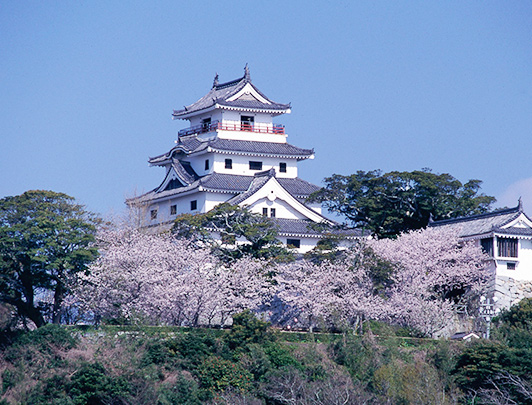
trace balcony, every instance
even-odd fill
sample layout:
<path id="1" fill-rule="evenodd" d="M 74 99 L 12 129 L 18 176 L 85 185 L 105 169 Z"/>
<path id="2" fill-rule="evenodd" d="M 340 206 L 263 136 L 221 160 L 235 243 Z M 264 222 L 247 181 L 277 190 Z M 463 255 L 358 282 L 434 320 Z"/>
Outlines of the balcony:
<path id="1" fill-rule="evenodd" d="M 270 125 L 257 123 L 239 122 L 234 122 L 232 123 L 215 121 L 211 123 L 201 124 L 180 130 L 178 134 L 179 137 L 190 135 L 199 134 L 218 130 L 233 131 L 241 131 L 272 134 L 285 134 L 285 125 L 277 124 Z"/>

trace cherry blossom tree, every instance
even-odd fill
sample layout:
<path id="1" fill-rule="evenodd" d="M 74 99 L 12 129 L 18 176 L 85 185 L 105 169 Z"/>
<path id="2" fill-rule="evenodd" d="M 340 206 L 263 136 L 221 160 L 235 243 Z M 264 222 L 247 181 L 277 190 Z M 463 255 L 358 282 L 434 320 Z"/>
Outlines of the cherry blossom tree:
<path id="1" fill-rule="evenodd" d="M 486 259 L 480 248 L 472 243 L 460 241 L 458 234 L 450 230 L 430 228 L 403 234 L 394 240 L 388 239 L 363 242 L 348 252 L 343 260 L 332 263 L 325 261 L 320 264 L 315 264 L 305 261 L 299 261 L 278 267 L 278 295 L 285 303 L 298 309 L 312 330 L 319 321 L 338 317 L 355 329 L 363 319 L 376 319 L 414 328 L 425 335 L 431 335 L 448 325 L 454 318 L 454 304 L 460 300 L 473 300 L 485 287 L 489 276 L 485 267 Z"/>
<path id="2" fill-rule="evenodd" d="M 75 296 L 81 310 L 97 318 L 122 318 L 132 321 L 139 318 L 151 323 L 163 323 L 194 326 L 224 322 L 230 314 L 246 308 L 254 309 L 267 297 L 268 284 L 261 273 L 263 265 L 260 261 L 246 258 L 233 264 L 231 268 L 225 267 L 207 250 L 194 247 L 187 240 L 177 239 L 168 234 L 149 234 L 130 228 L 114 229 L 107 228 L 99 230 L 98 239 L 100 257 L 90 269 L 89 273 L 81 277 Z"/>
<path id="3" fill-rule="evenodd" d="M 425 334 L 430 335 L 448 325 L 453 318 L 453 304 L 459 301 L 466 302 L 471 301 L 479 295 L 482 290 L 486 288 L 490 276 L 486 267 L 486 257 L 480 247 L 471 242 L 461 242 L 458 232 L 443 228 L 429 228 L 403 234 L 393 241 L 389 239 L 373 241 L 370 245 L 376 254 L 395 265 L 396 269 L 393 275 L 393 283 L 388 293 L 390 298 L 386 302 L 387 317 L 390 321 L 415 328 Z"/>
<path id="4" fill-rule="evenodd" d="M 345 260 L 332 263 L 325 261 L 319 264 L 315 264 L 305 260 L 281 266 L 277 280 L 279 286 L 278 295 L 284 302 L 299 309 L 301 313 L 300 317 L 304 317 L 311 331 L 321 321 L 328 321 L 329 326 L 339 319 L 344 321 L 356 329 L 362 319 L 368 317 L 375 319 L 379 317 L 383 306 L 383 298 L 373 292 L 373 283 L 367 268 L 359 256 L 365 254 L 359 247 L 346 254 Z"/>

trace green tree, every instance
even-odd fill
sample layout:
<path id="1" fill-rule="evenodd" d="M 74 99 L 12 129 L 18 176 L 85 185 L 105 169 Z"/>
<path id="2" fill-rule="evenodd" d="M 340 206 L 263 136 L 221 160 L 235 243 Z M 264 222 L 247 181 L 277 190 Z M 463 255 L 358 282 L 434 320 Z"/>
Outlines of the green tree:
<path id="1" fill-rule="evenodd" d="M 404 231 L 424 228 L 428 223 L 431 216 L 436 220 L 453 218 L 487 212 L 496 198 L 480 193 L 481 180 L 470 180 L 464 184 L 449 174 L 436 174 L 427 169 L 421 171 L 405 172 L 394 171 L 384 174 L 380 171 L 360 171 L 348 176 L 335 174 L 325 179 L 325 187 L 309 197 L 313 201 L 323 202 L 329 210 L 343 215 L 356 226 L 366 228 L 380 237 L 392 237 Z"/>
<path id="2" fill-rule="evenodd" d="M 501 312 L 499 316 L 492 321 L 495 327 L 494 336 L 504 341 L 511 347 L 524 348 L 532 350 L 532 298 L 525 298 L 510 308 Z"/>
<path id="3" fill-rule="evenodd" d="M 293 259 L 293 253 L 282 245 L 277 239 L 277 226 L 268 218 L 241 207 L 223 203 L 206 213 L 194 215 L 188 214 L 181 215 L 177 218 L 173 227 L 173 233 L 178 237 L 190 239 L 199 244 L 211 246 L 213 253 L 225 261 L 229 262 L 247 256 L 258 258 L 271 259 L 279 261 L 288 261 Z"/>
<path id="4" fill-rule="evenodd" d="M 88 264 L 97 256 L 97 250 L 92 245 L 98 221 L 94 214 L 87 212 L 82 205 L 76 204 L 73 198 L 65 194 L 48 191 L 35 190 L 26 192 L 21 195 L 0 199 L 0 300 L 16 307 L 19 316 L 32 321 L 39 327 L 46 323 L 45 319 L 48 315 L 54 324 L 61 323 L 63 301 L 68 293 L 72 277 L 75 273 L 86 270 Z M 53 294 L 53 299 L 46 298 Z"/>

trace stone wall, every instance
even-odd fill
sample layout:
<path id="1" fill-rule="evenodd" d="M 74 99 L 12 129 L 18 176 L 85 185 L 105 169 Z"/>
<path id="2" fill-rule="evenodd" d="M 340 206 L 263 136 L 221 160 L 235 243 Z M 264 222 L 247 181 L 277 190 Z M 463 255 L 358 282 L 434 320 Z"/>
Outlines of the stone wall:
<path id="1" fill-rule="evenodd" d="M 512 278 L 503 276 L 497 276 L 495 283 L 495 296 L 497 299 L 495 306 L 500 309 L 507 309 L 511 306 L 517 303 L 524 298 L 532 298 L 532 281 L 526 281 L 516 280 Z"/>

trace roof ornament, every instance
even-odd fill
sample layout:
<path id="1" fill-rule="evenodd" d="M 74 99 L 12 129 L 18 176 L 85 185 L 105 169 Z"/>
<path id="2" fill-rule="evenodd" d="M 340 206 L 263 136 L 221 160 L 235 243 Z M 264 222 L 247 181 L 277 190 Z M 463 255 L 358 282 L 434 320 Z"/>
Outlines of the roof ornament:
<path id="1" fill-rule="evenodd" d="M 518 200 L 518 208 L 521 213 L 523 210 L 523 206 L 522 199 L 521 195 Z"/>
<path id="2" fill-rule="evenodd" d="M 214 89 L 217 85 L 218 87 L 219 81 L 219 77 L 218 73 L 216 73 L 214 79 L 213 83 L 213 87 Z"/>
<path id="3" fill-rule="evenodd" d="M 428 224 L 432 224 L 434 222 L 434 218 L 432 212 L 430 212 L 429 215 Z"/>
<path id="4" fill-rule="evenodd" d="M 247 62 L 244 69 L 245 72 L 244 77 L 244 79 L 247 81 L 251 81 L 249 68 Z"/>

